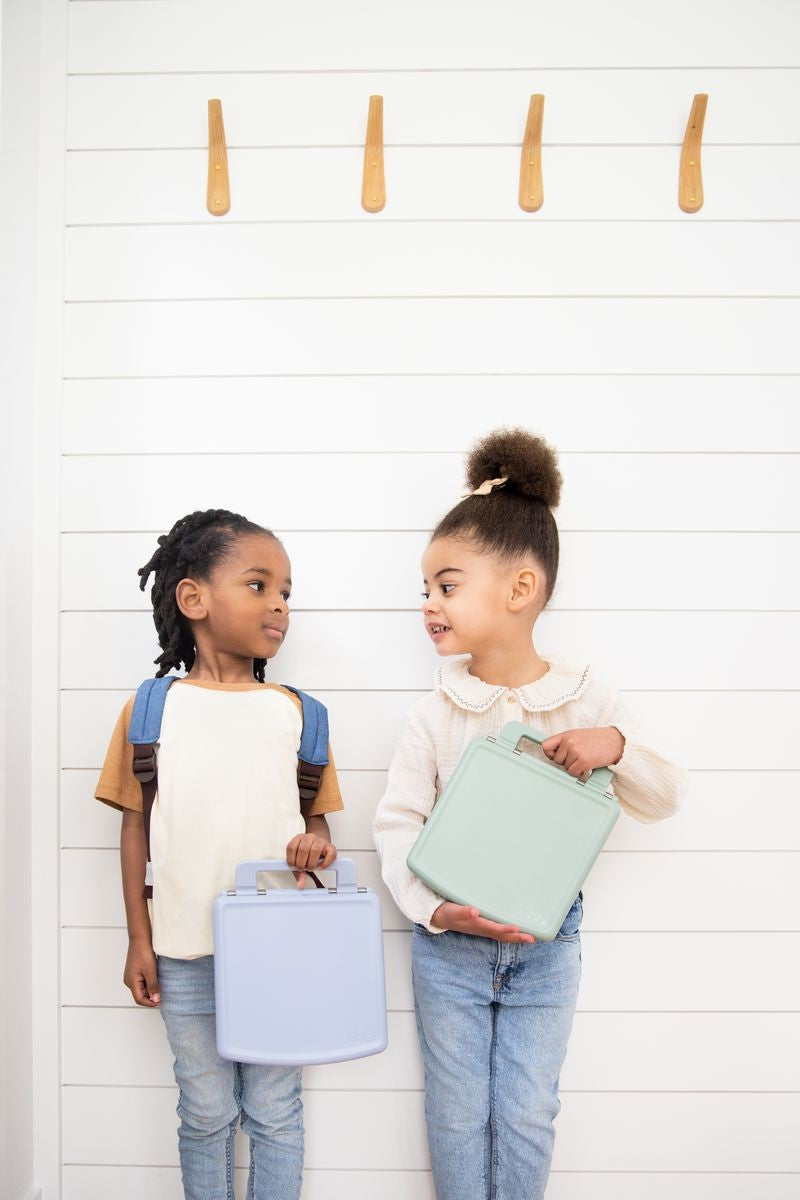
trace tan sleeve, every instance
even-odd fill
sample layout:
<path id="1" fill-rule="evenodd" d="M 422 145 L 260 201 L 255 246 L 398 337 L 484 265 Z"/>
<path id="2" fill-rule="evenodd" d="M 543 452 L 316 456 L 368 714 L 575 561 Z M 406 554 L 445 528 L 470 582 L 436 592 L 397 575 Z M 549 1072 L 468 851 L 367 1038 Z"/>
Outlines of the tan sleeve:
<path id="1" fill-rule="evenodd" d="M 132 749 L 127 737 L 134 700 L 133 695 L 126 703 L 119 716 L 112 734 L 106 756 L 95 791 L 95 798 L 118 809 L 142 810 L 142 797 L 141 788 L 132 771 Z"/>

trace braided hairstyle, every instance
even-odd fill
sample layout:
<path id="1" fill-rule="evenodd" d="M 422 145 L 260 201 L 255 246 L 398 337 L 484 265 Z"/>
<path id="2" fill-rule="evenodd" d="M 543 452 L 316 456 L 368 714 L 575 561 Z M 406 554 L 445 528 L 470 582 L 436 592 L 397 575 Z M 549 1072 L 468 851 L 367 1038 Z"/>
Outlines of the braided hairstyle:
<path id="1" fill-rule="evenodd" d="M 159 667 L 155 677 L 161 677 L 182 664 L 190 671 L 197 655 L 190 624 L 179 610 L 176 599 L 176 586 L 181 579 L 191 577 L 207 580 L 218 563 L 225 558 L 229 548 L 239 537 L 257 534 L 265 534 L 278 540 L 272 532 L 238 514 L 222 509 L 193 512 L 179 519 L 168 533 L 158 538 L 158 548 L 147 563 L 138 570 L 140 590 L 144 591 L 149 577 L 153 574 L 154 580 L 151 591 L 153 618 L 162 652 L 154 661 Z M 260 682 L 264 682 L 266 659 L 253 659 L 253 675 Z"/>
<path id="2" fill-rule="evenodd" d="M 440 520 L 430 540 L 446 537 L 474 540 L 501 560 L 512 562 L 533 555 L 543 567 L 546 575 L 545 605 L 549 600 L 556 581 L 559 559 L 558 531 L 551 509 L 558 506 L 562 481 L 554 449 L 543 439 L 521 428 L 495 430 L 476 443 L 469 454 L 466 467 L 467 484 L 471 492 L 487 480 L 507 477 L 507 483 L 495 486 L 487 495 L 468 495 Z"/>

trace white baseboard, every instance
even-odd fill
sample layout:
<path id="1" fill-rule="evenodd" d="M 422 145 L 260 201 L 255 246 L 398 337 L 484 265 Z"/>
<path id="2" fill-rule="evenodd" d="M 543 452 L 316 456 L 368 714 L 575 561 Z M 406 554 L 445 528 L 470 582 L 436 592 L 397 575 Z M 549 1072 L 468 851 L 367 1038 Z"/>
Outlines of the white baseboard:
<path id="1" fill-rule="evenodd" d="M 26 1200 L 42 1200 L 42 1193 L 40 1188 L 34 1187 L 29 1193 Z"/>

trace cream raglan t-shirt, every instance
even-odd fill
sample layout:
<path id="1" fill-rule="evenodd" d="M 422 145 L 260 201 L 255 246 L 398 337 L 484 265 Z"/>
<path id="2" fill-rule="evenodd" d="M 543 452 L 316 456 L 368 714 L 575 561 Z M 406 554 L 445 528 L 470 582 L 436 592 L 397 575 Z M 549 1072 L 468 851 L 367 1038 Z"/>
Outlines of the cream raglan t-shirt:
<path id="1" fill-rule="evenodd" d="M 305 831 L 297 783 L 297 757 L 302 729 L 302 709 L 298 697 L 277 685 L 180 682 L 173 684 L 166 696 L 158 755 L 158 793 L 152 810 L 150 839 L 153 874 L 152 928 L 155 954 L 188 959 L 213 953 L 211 916 L 214 898 L 222 891 L 233 887 L 236 863 L 250 859 L 283 859 L 288 841 Z M 134 698 L 129 700 L 120 714 L 95 794 L 98 799 L 118 807 L 142 810 L 141 789 L 131 770 L 132 751 L 126 737 Z M 311 815 L 320 815 L 343 807 L 331 753 Z M 275 873 L 269 880 L 275 886 L 296 887 L 292 873 Z"/>

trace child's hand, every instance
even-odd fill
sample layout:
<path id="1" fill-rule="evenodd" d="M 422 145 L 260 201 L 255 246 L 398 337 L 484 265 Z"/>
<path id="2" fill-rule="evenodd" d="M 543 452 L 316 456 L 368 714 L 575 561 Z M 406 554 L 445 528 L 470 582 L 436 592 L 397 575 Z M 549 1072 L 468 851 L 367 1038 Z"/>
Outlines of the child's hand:
<path id="1" fill-rule="evenodd" d="M 157 975 L 156 958 L 150 940 L 130 940 L 124 974 L 124 983 L 130 990 L 137 1006 L 156 1007 L 161 1003 Z"/>
<path id="2" fill-rule="evenodd" d="M 570 775 L 577 777 L 590 770 L 615 764 L 620 760 L 624 749 L 625 739 L 616 727 L 597 727 L 568 730 L 550 737 L 541 743 L 542 750 L 548 758 L 558 765 L 564 766 Z"/>
<path id="3" fill-rule="evenodd" d="M 477 908 L 445 901 L 435 910 L 430 922 L 443 930 L 453 930 L 462 933 L 490 938 L 503 942 L 514 943 L 523 942 L 532 943 L 536 940 L 531 934 L 522 932 L 518 926 L 498 923 L 481 916 Z"/>
<path id="4" fill-rule="evenodd" d="M 293 838 L 288 844 L 286 850 L 286 860 L 290 867 L 297 868 L 295 872 L 298 888 L 302 889 L 306 881 L 306 870 L 327 869 L 337 858 L 337 848 L 327 839 L 319 833 L 307 832 Z"/>

